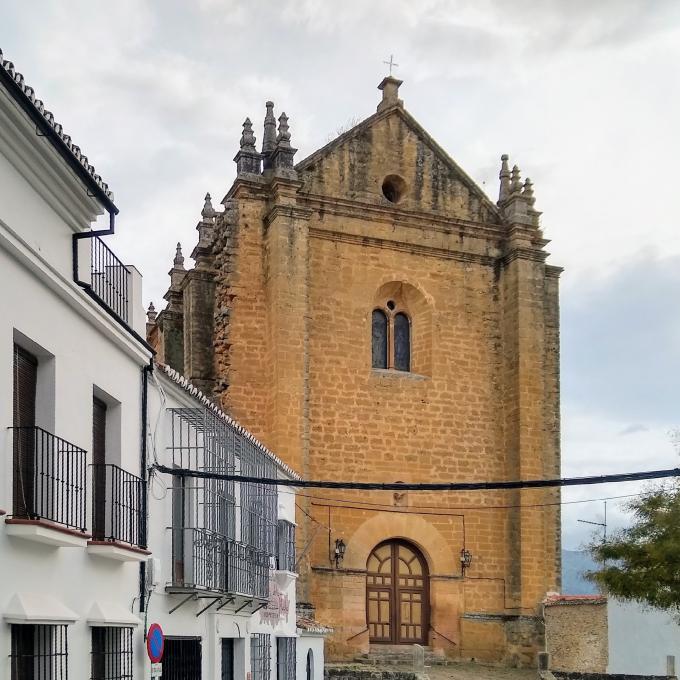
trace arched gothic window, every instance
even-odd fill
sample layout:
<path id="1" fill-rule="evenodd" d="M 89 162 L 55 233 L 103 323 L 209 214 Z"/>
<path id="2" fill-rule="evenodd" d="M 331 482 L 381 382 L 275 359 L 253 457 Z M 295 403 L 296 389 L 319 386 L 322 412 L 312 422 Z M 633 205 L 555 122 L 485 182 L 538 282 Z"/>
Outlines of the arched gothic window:
<path id="1" fill-rule="evenodd" d="M 388 318 L 384 311 L 379 309 L 375 309 L 372 314 L 372 367 L 386 369 L 388 366 Z"/>
<path id="2" fill-rule="evenodd" d="M 411 321 L 405 312 L 399 310 L 397 304 L 392 300 L 388 300 L 384 308 L 375 308 L 372 313 L 372 367 L 379 369 L 393 369 L 407 372 L 411 370 Z"/>

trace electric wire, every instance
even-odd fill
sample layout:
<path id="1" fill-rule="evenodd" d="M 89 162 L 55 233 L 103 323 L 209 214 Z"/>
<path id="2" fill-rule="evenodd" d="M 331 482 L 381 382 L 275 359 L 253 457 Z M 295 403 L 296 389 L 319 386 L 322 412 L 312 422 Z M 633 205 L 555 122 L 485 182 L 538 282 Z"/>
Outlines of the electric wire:
<path id="1" fill-rule="evenodd" d="M 262 477 L 225 474 L 182 468 L 172 468 L 155 463 L 154 468 L 163 473 L 175 476 L 259 484 L 269 486 L 284 486 L 296 488 L 316 488 L 409 491 L 464 491 L 551 488 L 578 486 L 680 477 L 680 468 L 633 472 L 594 476 L 483 482 L 391 483 L 357 482 L 268 478 Z"/>

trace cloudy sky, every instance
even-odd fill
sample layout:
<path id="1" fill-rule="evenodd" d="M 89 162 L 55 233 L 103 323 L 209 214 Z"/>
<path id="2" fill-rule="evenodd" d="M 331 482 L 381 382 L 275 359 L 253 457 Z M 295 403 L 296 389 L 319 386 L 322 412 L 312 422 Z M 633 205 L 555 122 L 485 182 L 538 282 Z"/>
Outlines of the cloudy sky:
<path id="1" fill-rule="evenodd" d="M 680 3 L 675 0 L 419 0 L 346 0 L 339 2 L 307 0 L 118 0 L 114 3 L 96 0 L 1 0 L 0 45 L 114 190 L 121 213 L 112 247 L 145 274 L 145 298 L 161 304 L 175 243 L 180 239 L 190 253 L 205 191 L 220 201 L 232 181 L 241 123 L 247 115 L 260 124 L 266 98 L 288 113 L 299 160 L 317 148 L 351 120 L 372 114 L 378 101 L 376 86 L 385 73 L 384 60 L 394 53 L 405 106 L 495 201 L 499 158 L 505 152 L 532 178 L 553 262 L 565 267 L 562 283 L 563 474 L 582 475 L 676 466 L 678 460 L 668 432 L 680 424 L 677 384 L 680 377 L 680 228 L 676 204 L 680 179 Z M 588 527 L 575 520 L 602 521 L 602 501 L 564 506 L 564 546 L 576 549 L 588 536 Z M 631 493 L 640 487 L 631 484 L 566 491 L 566 502 Z M 626 521 L 618 502 L 608 506 L 610 529 Z"/>

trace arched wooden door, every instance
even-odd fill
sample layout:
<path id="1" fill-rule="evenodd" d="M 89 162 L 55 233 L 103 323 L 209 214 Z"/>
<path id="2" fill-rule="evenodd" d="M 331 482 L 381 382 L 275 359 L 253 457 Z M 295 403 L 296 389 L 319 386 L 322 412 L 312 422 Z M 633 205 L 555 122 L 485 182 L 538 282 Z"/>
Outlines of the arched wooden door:
<path id="1" fill-rule="evenodd" d="M 373 551 L 367 560 L 367 625 L 370 643 L 399 644 L 426 644 L 429 628 L 429 588 L 427 566 L 422 554 L 412 545 L 403 541 L 393 540 L 379 544 Z"/>

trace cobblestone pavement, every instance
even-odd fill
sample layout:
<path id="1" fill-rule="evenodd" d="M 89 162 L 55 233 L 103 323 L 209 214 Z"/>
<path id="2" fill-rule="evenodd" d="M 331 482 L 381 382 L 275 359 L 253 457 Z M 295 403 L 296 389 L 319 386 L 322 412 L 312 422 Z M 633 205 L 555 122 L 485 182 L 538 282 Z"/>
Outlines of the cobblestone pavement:
<path id="1" fill-rule="evenodd" d="M 492 666 L 486 666 L 479 664 L 462 663 L 445 666 L 438 666 L 426 667 L 425 671 L 430 680 L 536 680 L 537 676 L 537 671 L 530 669 L 517 669 L 503 668 Z"/>

